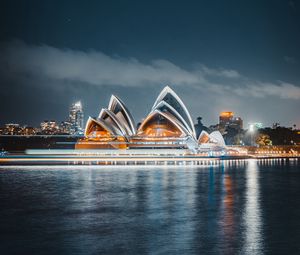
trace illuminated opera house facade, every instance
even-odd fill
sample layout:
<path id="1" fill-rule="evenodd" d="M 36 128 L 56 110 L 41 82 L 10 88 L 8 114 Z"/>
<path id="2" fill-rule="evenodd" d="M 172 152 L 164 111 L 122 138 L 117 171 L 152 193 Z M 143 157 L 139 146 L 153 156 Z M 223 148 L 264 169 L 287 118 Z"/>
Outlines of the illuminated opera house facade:
<path id="1" fill-rule="evenodd" d="M 89 118 L 86 124 L 84 136 L 76 145 L 76 149 L 170 149 L 186 149 L 196 151 L 201 149 L 224 148 L 225 146 L 224 140 L 219 131 L 215 131 L 210 134 L 204 131 L 197 137 L 192 119 L 187 109 L 182 101 L 178 96 L 171 88 L 167 86 L 161 92 L 157 98 L 150 112 L 138 127 L 129 110 L 123 102 L 116 96 L 112 95 L 108 107 L 101 110 L 97 118 Z"/>

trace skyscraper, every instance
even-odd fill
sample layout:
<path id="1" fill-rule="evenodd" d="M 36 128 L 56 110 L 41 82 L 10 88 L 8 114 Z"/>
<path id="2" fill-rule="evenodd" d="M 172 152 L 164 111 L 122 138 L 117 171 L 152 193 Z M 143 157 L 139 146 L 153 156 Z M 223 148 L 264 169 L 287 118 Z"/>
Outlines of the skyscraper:
<path id="1" fill-rule="evenodd" d="M 71 126 L 71 133 L 73 134 L 77 133 L 78 134 L 83 133 L 83 128 L 84 116 L 81 102 L 79 101 L 71 105 L 69 115 L 69 119 Z"/>
<path id="2" fill-rule="evenodd" d="M 234 113 L 232 112 L 221 112 L 219 118 L 219 124 L 221 128 L 225 128 L 225 129 L 229 127 L 232 128 L 238 129 L 242 129 L 243 127 L 243 120 L 239 117 L 234 117 Z"/>

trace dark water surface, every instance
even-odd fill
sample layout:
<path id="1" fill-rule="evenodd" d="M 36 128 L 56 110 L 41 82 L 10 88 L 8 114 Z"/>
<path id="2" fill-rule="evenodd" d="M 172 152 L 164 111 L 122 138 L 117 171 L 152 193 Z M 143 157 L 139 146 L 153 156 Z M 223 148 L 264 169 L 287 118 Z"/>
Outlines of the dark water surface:
<path id="1" fill-rule="evenodd" d="M 219 166 L 194 167 L 190 166 L 166 167 L 162 166 L 108 167 L 71 166 L 47 167 L 0 167 L 0 254 L 300 254 L 300 161 L 281 161 L 276 160 L 260 161 L 249 160 L 239 162 L 233 161 L 224 163 Z"/>

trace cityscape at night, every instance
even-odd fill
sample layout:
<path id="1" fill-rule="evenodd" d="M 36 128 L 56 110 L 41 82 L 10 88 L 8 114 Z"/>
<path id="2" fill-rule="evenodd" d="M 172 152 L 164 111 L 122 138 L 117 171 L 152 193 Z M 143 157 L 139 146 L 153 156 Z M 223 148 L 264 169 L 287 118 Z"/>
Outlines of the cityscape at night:
<path id="1" fill-rule="evenodd" d="M 198 163 L 205 158 L 218 157 L 224 159 L 229 159 L 233 157 L 248 158 L 298 157 L 300 152 L 300 132 L 295 125 L 291 127 L 283 127 L 278 123 L 274 123 L 272 127 L 264 127 L 262 123 L 249 123 L 245 130 L 242 117 L 236 117 L 232 111 L 226 111 L 220 112 L 218 123 L 207 127 L 202 122 L 202 118 L 198 117 L 195 125 L 186 106 L 174 90 L 167 85 L 157 97 L 151 110 L 147 116 L 137 123 L 129 110 L 121 99 L 112 94 L 107 108 L 102 108 L 98 117 L 89 117 L 85 125 L 83 107 L 80 100 L 70 105 L 68 118 L 60 123 L 55 120 L 45 120 L 40 123 L 40 127 L 31 127 L 10 123 L 1 128 L 0 141 L 2 157 L 0 161 L 8 164 L 25 163 L 27 154 L 31 163 L 34 159 L 32 155 L 38 154 L 37 161 L 42 162 L 38 155 L 66 155 L 65 163 L 76 163 L 80 157 L 85 162 L 98 164 L 115 162 L 117 155 L 128 155 L 126 159 L 122 157 L 123 163 L 133 162 L 132 155 L 143 155 L 156 163 L 158 154 L 168 162 L 176 163 L 174 156 L 180 155 L 181 160 L 185 155 L 194 156 L 184 160 Z M 82 155 L 97 156 L 93 159 L 83 159 Z M 50 163 L 50 158 L 45 158 L 44 163 Z M 104 154 L 113 156 L 111 158 L 103 157 Z M 77 155 L 72 159 L 69 154 Z M 144 160 L 139 160 L 141 164 Z M 165 158 L 167 154 L 169 158 Z"/>
<path id="2" fill-rule="evenodd" d="M 26 125 L 22 125 L 18 123 L 8 123 L 1 127 L 0 128 L 0 135 L 28 136 L 39 135 L 75 135 L 79 136 L 83 134 L 84 124 L 83 125 L 84 120 L 83 109 L 80 101 L 79 101 L 71 105 L 69 112 L 69 117 L 66 121 L 61 121 L 60 123 L 55 120 L 45 120 L 41 122 L 39 127 L 34 127 Z"/>
<path id="3" fill-rule="evenodd" d="M 90 255 L 101 254 L 182 254 L 186 255 L 207 254 L 251 255 L 300 254 L 300 128 L 300 4 L 299 0 L 229 0 L 185 0 L 112 0 L 108 1 L 98 0 L 1 0 L 0 8 L 0 254 Z"/>

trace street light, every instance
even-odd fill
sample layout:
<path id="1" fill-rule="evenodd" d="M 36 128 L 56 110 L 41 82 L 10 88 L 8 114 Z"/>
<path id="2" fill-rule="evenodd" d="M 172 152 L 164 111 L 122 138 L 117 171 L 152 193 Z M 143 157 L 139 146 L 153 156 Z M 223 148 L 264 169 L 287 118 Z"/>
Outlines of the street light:
<path id="1" fill-rule="evenodd" d="M 250 143 L 252 147 L 253 145 L 253 134 L 255 129 L 254 124 L 250 124 L 249 126 L 250 138 Z"/>
<path id="2" fill-rule="evenodd" d="M 249 130 L 252 134 L 254 131 L 254 124 L 250 124 L 249 126 Z"/>

